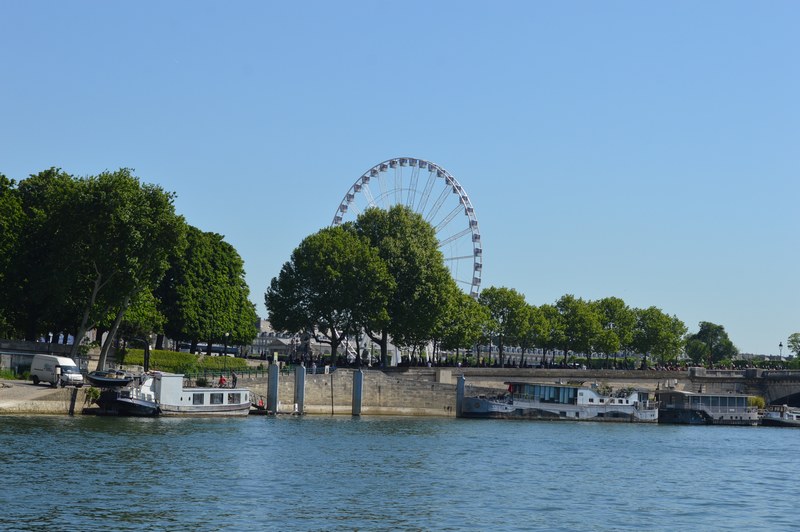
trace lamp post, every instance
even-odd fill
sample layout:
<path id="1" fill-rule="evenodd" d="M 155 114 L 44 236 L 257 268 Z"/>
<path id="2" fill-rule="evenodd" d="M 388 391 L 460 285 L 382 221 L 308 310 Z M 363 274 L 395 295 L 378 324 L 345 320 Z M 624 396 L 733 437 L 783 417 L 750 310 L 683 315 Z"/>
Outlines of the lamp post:
<path id="1" fill-rule="evenodd" d="M 227 372 L 227 350 L 228 340 L 230 333 L 225 331 L 224 336 L 224 348 L 223 352 L 224 360 L 224 368 Z"/>

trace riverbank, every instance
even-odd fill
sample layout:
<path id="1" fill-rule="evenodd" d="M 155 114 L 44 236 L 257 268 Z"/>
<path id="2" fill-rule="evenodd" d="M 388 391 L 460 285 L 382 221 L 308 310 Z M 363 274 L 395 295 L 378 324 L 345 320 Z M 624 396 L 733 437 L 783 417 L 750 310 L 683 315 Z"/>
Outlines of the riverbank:
<path id="1" fill-rule="evenodd" d="M 589 371 L 557 370 L 454 368 L 393 368 L 387 371 L 364 370 L 362 415 L 384 415 L 454 417 L 456 396 L 455 389 L 457 374 L 465 374 L 470 394 L 491 393 L 507 389 L 506 381 L 554 382 L 560 380 L 596 381 L 616 388 L 635 387 L 652 390 L 669 379 L 681 389 L 686 382 L 678 382 L 675 375 L 660 374 L 656 372 L 611 372 L 607 375 Z M 25 381 L 0 380 L 0 415 L 69 414 L 72 388 L 54 388 Z M 341 368 L 330 374 L 307 374 L 304 383 L 305 392 L 303 413 L 314 415 L 350 415 L 352 411 L 353 383 L 353 369 Z M 295 379 L 293 374 L 280 376 L 278 387 L 278 413 L 295 413 Z M 268 386 L 267 379 L 241 376 L 239 384 L 252 390 L 254 402 L 267 402 Z M 89 405 L 86 396 L 89 385 L 77 390 L 74 412 L 79 413 Z"/>
<path id="2" fill-rule="evenodd" d="M 29 414 L 65 415 L 69 413 L 71 397 L 73 388 L 55 388 L 40 384 L 35 386 L 31 381 L 9 380 L 0 380 L 0 415 Z M 77 404 L 82 406 L 84 399 L 84 391 L 79 391 Z"/>

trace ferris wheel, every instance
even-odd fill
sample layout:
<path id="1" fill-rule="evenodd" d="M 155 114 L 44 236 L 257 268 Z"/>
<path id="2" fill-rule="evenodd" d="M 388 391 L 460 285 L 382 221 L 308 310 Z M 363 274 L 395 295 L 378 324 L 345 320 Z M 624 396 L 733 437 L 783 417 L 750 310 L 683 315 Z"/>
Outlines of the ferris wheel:
<path id="1" fill-rule="evenodd" d="M 441 251 L 454 279 L 462 289 L 473 297 L 478 297 L 482 270 L 482 246 L 478 222 L 471 201 L 463 188 L 451 174 L 435 163 L 415 158 L 401 157 L 382 162 L 367 170 L 348 190 L 337 209 L 331 225 L 337 225 L 355 218 L 370 206 L 386 209 L 396 205 L 404 205 L 418 213 L 434 227 Z"/>

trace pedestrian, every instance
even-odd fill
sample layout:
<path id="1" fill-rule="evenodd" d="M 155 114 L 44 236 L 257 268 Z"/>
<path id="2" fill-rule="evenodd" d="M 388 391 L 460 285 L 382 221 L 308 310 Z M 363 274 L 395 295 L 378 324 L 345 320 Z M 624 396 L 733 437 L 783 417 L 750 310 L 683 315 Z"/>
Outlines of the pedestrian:
<path id="1" fill-rule="evenodd" d="M 232 372 L 232 388 L 236 388 L 237 386 L 238 377 L 236 373 L 234 372 Z"/>
<path id="2" fill-rule="evenodd" d="M 221 374 L 218 383 L 218 387 L 221 388 L 225 388 L 227 385 L 227 380 L 223 374 Z"/>

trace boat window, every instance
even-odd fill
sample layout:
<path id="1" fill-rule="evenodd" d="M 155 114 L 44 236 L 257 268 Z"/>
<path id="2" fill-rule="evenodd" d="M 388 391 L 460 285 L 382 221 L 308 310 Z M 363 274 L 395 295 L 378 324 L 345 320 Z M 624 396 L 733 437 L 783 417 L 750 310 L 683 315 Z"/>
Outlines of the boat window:
<path id="1" fill-rule="evenodd" d="M 228 404 L 240 404 L 241 402 L 241 393 L 229 393 L 228 396 Z"/>
<path id="2" fill-rule="evenodd" d="M 204 403 L 204 395 L 201 393 L 194 393 L 193 395 L 193 399 L 192 404 L 195 405 L 203 405 Z"/>
<path id="3" fill-rule="evenodd" d="M 223 393 L 211 393 L 210 396 L 210 404 L 223 404 Z"/>

